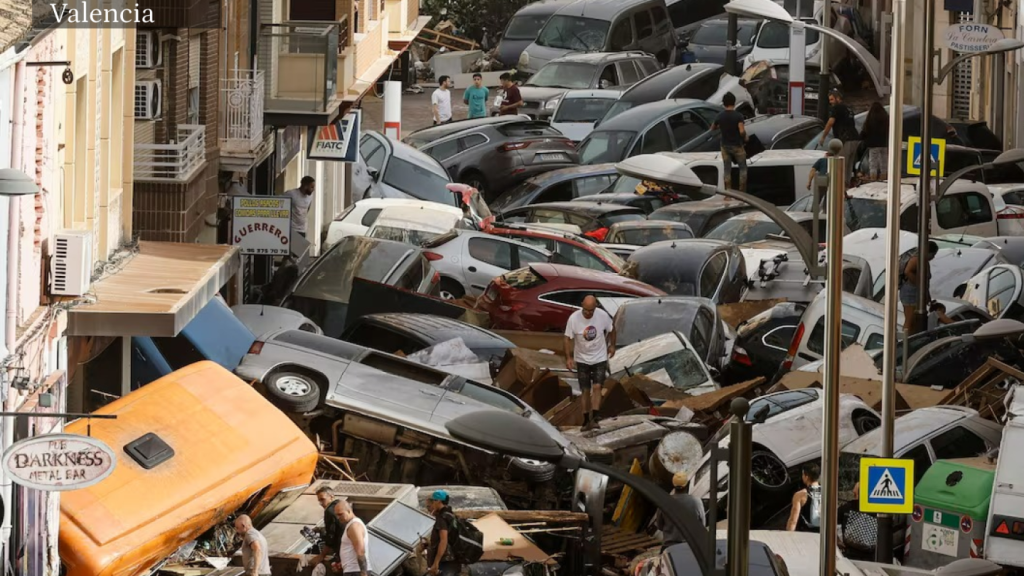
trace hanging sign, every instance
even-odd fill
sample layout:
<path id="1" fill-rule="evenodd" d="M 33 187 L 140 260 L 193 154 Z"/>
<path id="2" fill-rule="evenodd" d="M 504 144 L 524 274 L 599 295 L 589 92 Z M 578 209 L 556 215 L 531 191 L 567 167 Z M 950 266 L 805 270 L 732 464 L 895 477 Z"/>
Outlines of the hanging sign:
<path id="1" fill-rule="evenodd" d="M 113 472 L 116 460 L 114 452 L 100 440 L 86 436 L 59 433 L 34 437 L 17 442 L 4 451 L 2 458 L 2 466 L 6 475 L 19 485 L 45 491 L 66 491 L 84 488 L 98 483 Z"/>
<path id="2" fill-rule="evenodd" d="M 346 114 L 339 120 L 327 126 L 313 128 L 309 128 L 307 139 L 309 144 L 307 159 L 337 161 L 348 163 L 354 163 L 358 160 L 361 119 L 361 110 L 357 109 Z"/>
<path id="3" fill-rule="evenodd" d="M 945 31 L 944 38 L 946 47 L 955 52 L 964 53 L 974 53 L 986 51 L 997 41 L 1005 37 L 1000 29 L 992 25 L 968 23 L 950 25 Z"/>
<path id="4" fill-rule="evenodd" d="M 292 199 L 287 196 L 232 196 L 232 244 L 240 247 L 241 254 L 253 255 L 290 256 L 291 220 Z"/>

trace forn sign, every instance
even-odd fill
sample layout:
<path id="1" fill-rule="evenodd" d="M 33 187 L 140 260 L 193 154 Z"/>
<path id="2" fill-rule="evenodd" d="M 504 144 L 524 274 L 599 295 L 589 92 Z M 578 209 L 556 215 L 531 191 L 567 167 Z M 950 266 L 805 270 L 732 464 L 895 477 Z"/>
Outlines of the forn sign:
<path id="1" fill-rule="evenodd" d="M 116 460 L 115 454 L 106 444 L 94 438 L 70 434 L 53 434 L 26 439 L 16 443 L 5 451 L 2 458 L 3 471 L 17 484 L 27 487 L 47 491 L 66 491 L 88 487 L 101 481 L 112 473 Z"/>

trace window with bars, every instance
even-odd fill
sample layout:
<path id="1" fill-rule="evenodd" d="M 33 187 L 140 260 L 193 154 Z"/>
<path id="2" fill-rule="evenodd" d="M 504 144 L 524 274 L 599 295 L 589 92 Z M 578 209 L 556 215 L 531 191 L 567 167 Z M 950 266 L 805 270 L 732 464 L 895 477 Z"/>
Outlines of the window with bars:
<path id="1" fill-rule="evenodd" d="M 974 59 L 968 59 L 955 66 L 952 76 L 952 96 L 951 117 L 957 119 L 970 119 L 971 111 L 971 99 L 973 88 L 972 83 Z M 974 21 L 973 13 L 965 12 L 958 12 L 953 16 L 957 23 L 969 23 Z M 953 59 L 962 53 L 953 53 Z"/>

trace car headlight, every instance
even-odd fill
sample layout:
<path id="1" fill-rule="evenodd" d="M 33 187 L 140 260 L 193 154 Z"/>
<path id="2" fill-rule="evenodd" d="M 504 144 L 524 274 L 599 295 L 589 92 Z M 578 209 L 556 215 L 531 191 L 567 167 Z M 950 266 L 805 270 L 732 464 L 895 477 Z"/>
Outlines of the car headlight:
<path id="1" fill-rule="evenodd" d="M 545 104 L 544 109 L 553 111 L 557 106 L 560 103 L 561 97 L 560 97 L 547 101 Z"/>
<path id="2" fill-rule="evenodd" d="M 523 69 L 529 69 L 530 55 L 525 51 L 521 53 L 521 54 L 518 60 L 518 68 Z"/>

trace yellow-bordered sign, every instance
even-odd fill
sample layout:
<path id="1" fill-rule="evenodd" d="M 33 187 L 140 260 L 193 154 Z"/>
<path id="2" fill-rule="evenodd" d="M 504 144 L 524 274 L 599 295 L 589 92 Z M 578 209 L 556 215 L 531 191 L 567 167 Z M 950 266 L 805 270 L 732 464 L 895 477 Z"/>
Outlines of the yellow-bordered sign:
<path id="1" fill-rule="evenodd" d="M 911 175 L 921 175 L 921 161 L 922 137 L 909 137 L 907 149 L 907 173 Z M 944 166 L 946 146 L 946 139 L 932 138 L 932 166 L 931 175 L 944 174 Z"/>
<path id="2" fill-rule="evenodd" d="M 882 513 L 899 514 L 912 513 L 914 502 L 914 461 L 901 459 L 862 458 L 860 462 L 859 511 L 867 513 Z"/>

